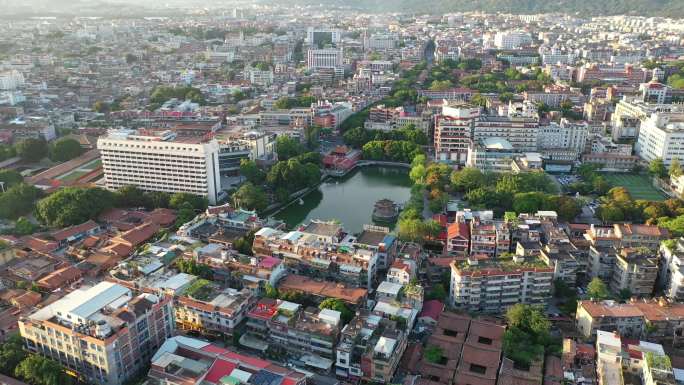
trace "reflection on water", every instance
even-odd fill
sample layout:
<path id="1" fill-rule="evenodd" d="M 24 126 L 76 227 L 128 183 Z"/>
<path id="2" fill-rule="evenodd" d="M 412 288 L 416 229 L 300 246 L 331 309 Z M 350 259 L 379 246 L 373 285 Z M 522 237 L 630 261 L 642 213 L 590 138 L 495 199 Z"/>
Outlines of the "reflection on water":
<path id="1" fill-rule="evenodd" d="M 364 224 L 372 224 L 371 218 L 373 207 L 376 201 L 383 198 L 387 198 L 399 203 L 404 203 L 409 199 L 411 183 L 407 170 L 402 168 L 382 167 L 364 167 L 342 178 L 329 179 L 317 189 L 303 198 L 304 204 L 295 203 L 275 215 L 275 218 L 284 220 L 290 228 L 313 219 L 332 220 L 339 220 L 347 230 L 356 233 L 361 231 Z"/>

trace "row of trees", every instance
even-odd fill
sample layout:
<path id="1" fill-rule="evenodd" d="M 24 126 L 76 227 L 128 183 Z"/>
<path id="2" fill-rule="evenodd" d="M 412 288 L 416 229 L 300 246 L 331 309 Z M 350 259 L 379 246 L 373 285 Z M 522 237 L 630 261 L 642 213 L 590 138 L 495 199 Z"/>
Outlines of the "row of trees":
<path id="1" fill-rule="evenodd" d="M 413 142 L 402 140 L 376 140 L 366 143 L 362 148 L 363 159 L 400 162 L 409 163 L 415 156 L 423 153 L 422 147 Z"/>
<path id="2" fill-rule="evenodd" d="M 18 156 L 23 160 L 29 162 L 36 162 L 48 156 L 52 160 L 58 162 L 64 162 L 80 156 L 84 151 L 77 140 L 70 138 L 59 138 L 50 144 L 42 138 L 27 138 L 17 142 L 14 146 L 6 145 L 0 145 L 0 162 L 13 157 Z"/>
<path id="3" fill-rule="evenodd" d="M 42 199 L 36 204 L 36 217 L 44 224 L 51 227 L 65 227 L 85 222 L 90 219 L 96 219 L 101 212 L 113 207 L 121 207 L 172 208 L 178 210 L 179 221 L 183 222 L 192 219 L 197 211 L 205 210 L 208 204 L 207 198 L 187 193 L 179 193 L 171 194 L 160 192 L 145 192 L 134 186 L 126 186 L 114 192 L 98 188 L 65 187 Z M 190 218 L 183 213 L 191 212 Z"/>
<path id="4" fill-rule="evenodd" d="M 151 94 L 149 102 L 153 104 L 151 109 L 155 109 L 162 104 L 170 99 L 175 98 L 181 100 L 189 100 L 193 102 L 198 103 L 201 105 L 205 105 L 206 101 L 201 91 L 197 88 L 186 86 L 175 87 L 171 86 L 157 86 Z"/>
<path id="5" fill-rule="evenodd" d="M 371 130 L 367 130 L 361 127 L 356 127 L 345 132 L 343 136 L 345 143 L 354 147 L 359 148 L 371 141 L 385 141 L 389 140 L 400 141 L 408 141 L 422 146 L 427 145 L 428 141 L 427 135 L 421 130 L 417 128 L 412 124 L 410 124 L 395 130 L 389 131 Z"/>
<path id="6" fill-rule="evenodd" d="M 561 219 L 571 220 L 581 213 L 581 205 L 575 198 L 559 195 L 556 187 L 543 172 L 532 172 L 516 174 L 508 173 L 484 173 L 478 169 L 468 167 L 451 174 L 452 190 L 463 193 L 464 196 L 472 206 L 494 209 L 499 214 L 513 209 L 516 213 L 531 213 L 541 210 L 555 210 Z"/>

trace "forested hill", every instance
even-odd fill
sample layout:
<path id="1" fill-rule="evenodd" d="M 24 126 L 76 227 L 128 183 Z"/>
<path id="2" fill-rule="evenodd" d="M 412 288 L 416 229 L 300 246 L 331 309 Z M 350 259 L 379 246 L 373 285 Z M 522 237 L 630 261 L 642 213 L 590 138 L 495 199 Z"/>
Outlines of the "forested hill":
<path id="1" fill-rule="evenodd" d="M 426 13 L 437 14 L 453 12 L 478 11 L 493 13 L 499 12 L 520 14 L 561 12 L 571 14 L 577 13 L 582 16 L 595 15 L 612 15 L 621 14 L 651 16 L 684 17 L 684 0 L 435 0 L 427 1 L 405 0 L 331 0 L 326 4 L 341 6 L 348 6 L 353 8 L 376 12 Z M 305 5 L 303 4 L 316 5 L 321 4 L 320 0 L 293 0 L 295 4 Z M 266 0 L 272 2 L 277 0 Z"/>

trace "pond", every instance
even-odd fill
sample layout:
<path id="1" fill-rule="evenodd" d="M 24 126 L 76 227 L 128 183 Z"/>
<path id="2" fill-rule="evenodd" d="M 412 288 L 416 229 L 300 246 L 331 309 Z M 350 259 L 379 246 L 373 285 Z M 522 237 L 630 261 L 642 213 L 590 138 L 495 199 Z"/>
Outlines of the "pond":
<path id="1" fill-rule="evenodd" d="M 347 231 L 354 233 L 362 232 L 364 224 L 374 224 L 371 217 L 375 202 L 383 198 L 387 198 L 403 205 L 409 199 L 412 183 L 405 168 L 385 167 L 377 167 L 373 166 L 360 168 L 342 178 L 330 178 L 320 185 L 318 189 L 303 197 L 303 204 L 296 202 L 274 215 L 275 218 L 285 221 L 289 229 L 313 219 L 330 220 L 338 220 Z M 376 223 L 385 226 L 388 224 Z M 393 228 L 394 223 L 388 227 Z"/>

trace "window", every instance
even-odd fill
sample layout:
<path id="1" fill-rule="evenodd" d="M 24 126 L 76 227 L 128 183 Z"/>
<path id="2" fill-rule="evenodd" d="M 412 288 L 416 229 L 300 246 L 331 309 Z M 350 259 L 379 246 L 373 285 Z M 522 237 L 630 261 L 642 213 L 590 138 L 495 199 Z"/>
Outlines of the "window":
<path id="1" fill-rule="evenodd" d="M 486 367 L 479 365 L 475 364 L 471 364 L 470 367 L 470 371 L 474 373 L 483 374 L 487 373 L 486 372 Z"/>
<path id="2" fill-rule="evenodd" d="M 480 336 L 478 338 L 478 343 L 489 345 L 493 344 L 492 343 L 492 339 L 486 337 Z"/>

